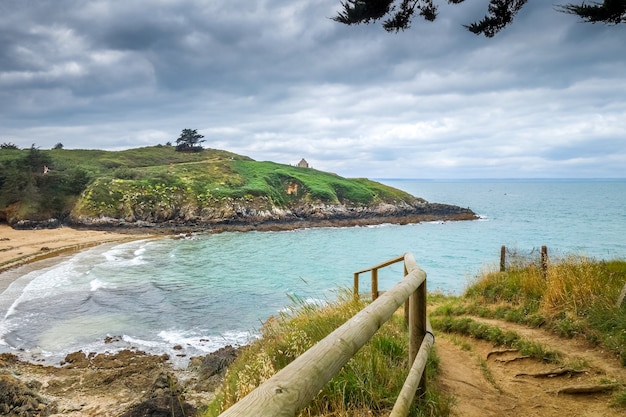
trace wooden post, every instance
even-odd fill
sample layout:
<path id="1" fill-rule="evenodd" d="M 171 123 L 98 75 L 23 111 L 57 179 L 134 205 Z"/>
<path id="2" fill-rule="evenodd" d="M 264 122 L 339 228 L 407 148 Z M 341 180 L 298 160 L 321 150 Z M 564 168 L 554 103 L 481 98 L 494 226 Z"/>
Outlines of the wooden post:
<path id="1" fill-rule="evenodd" d="M 547 278 L 548 266 L 548 258 L 547 245 L 546 247 L 545 245 L 541 247 L 541 261 L 542 275 L 544 280 L 548 279 Z"/>
<path id="2" fill-rule="evenodd" d="M 372 269 L 372 281 L 371 285 L 372 293 L 372 301 L 376 300 L 377 299 L 379 295 L 378 286 L 378 269 L 374 268 L 376 269 Z"/>
<path id="3" fill-rule="evenodd" d="M 418 288 L 416 292 L 417 297 L 418 311 L 417 321 L 418 323 L 417 329 L 418 333 L 418 337 L 417 350 L 415 350 L 415 356 L 412 357 L 411 364 L 413 364 L 426 335 L 427 329 L 427 297 L 426 278 Z M 421 397 L 424 395 L 426 387 L 426 371 L 424 370 L 419 386 L 420 391 L 418 396 Z"/>
<path id="4" fill-rule="evenodd" d="M 427 275 L 416 266 L 408 276 L 382 295 L 378 301 L 370 304 L 345 323 L 323 339 L 242 399 L 221 414 L 222 417 L 243 417 L 247 416 L 264 417 L 292 417 L 314 397 L 323 387 L 379 329 L 381 325 L 391 318 L 408 297 L 417 290 Z"/>
<path id="5" fill-rule="evenodd" d="M 359 273 L 354 273 L 354 295 L 355 299 L 358 299 L 359 297 Z"/>
<path id="6" fill-rule="evenodd" d="M 434 343 L 434 337 L 432 333 L 427 333 L 421 346 L 415 361 L 403 386 L 389 417 L 405 417 L 409 415 L 410 408 L 413 402 L 416 392 L 424 388 L 423 383 L 425 376 L 425 369 L 429 353 Z M 421 390 L 421 395 L 425 392 Z"/>
<path id="7" fill-rule="evenodd" d="M 407 299 L 404 304 L 404 321 L 406 326 L 408 327 L 409 325 L 409 312 L 410 306 L 409 299 Z M 408 274 L 406 263 L 403 263 L 404 267 L 404 275 L 402 276 L 406 277 Z"/>
<path id="8" fill-rule="evenodd" d="M 503 244 L 501 247 L 500 262 L 500 272 L 505 272 L 506 262 L 506 248 Z"/>

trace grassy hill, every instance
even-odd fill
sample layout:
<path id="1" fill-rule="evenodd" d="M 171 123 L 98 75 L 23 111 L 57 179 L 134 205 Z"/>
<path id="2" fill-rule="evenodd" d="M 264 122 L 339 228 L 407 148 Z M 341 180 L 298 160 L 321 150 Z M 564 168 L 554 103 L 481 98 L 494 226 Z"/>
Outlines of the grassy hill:
<path id="1" fill-rule="evenodd" d="M 330 173 L 269 162 L 257 162 L 247 157 L 221 150 L 205 149 L 199 152 L 177 152 L 173 146 L 152 146 L 121 151 L 83 150 L 0 149 L 0 219 L 14 225 L 21 221 L 41 222 L 49 219 L 81 221 L 98 218 L 121 219 L 128 222 L 162 222 L 183 219 L 188 222 L 198 219 L 227 219 L 242 215 L 269 218 L 283 215 L 280 210 L 302 209 L 307 205 L 341 205 L 355 209 L 384 203 L 413 205 L 427 203 L 399 190 L 365 179 L 346 179 Z"/>

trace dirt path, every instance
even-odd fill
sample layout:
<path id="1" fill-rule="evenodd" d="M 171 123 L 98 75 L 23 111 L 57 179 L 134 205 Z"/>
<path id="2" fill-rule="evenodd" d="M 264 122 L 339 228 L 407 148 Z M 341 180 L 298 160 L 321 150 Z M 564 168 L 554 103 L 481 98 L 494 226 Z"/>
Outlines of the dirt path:
<path id="1" fill-rule="evenodd" d="M 516 332 L 525 338 L 540 343 L 547 349 L 559 351 L 563 356 L 564 366 L 584 370 L 579 373 L 566 373 L 560 376 L 541 377 L 530 375 L 549 372 L 559 369 L 559 365 L 547 364 L 535 359 L 525 358 L 518 352 L 495 348 L 490 343 L 460 336 L 438 333 L 435 345 L 439 357 L 443 387 L 449 393 L 453 394 L 456 400 L 452 415 L 465 417 L 512 416 L 572 417 L 576 416 L 599 417 L 626 416 L 625 410 L 611 407 L 612 393 L 568 394 L 556 392 L 566 387 L 617 383 L 622 391 L 626 380 L 626 370 L 613 355 L 593 348 L 583 341 L 560 338 L 540 329 L 535 329 L 497 320 L 489 320 L 473 317 L 474 320 Z"/>

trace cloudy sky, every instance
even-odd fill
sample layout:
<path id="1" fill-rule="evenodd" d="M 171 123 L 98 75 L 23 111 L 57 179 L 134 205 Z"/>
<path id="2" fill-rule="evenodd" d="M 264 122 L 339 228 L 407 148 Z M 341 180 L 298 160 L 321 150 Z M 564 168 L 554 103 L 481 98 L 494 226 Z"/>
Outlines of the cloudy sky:
<path id="1" fill-rule="evenodd" d="M 433 23 L 416 20 L 409 31 L 389 35 L 377 24 L 348 27 L 330 20 L 340 8 L 340 0 L 0 0 L 0 143 L 9 142 L 24 147 L 50 148 L 60 142 L 67 148 L 121 149 L 174 142 L 184 128 L 197 129 L 206 139 L 205 146 L 232 151 L 258 159 L 294 164 L 304 156 L 313 167 L 349 177 L 390 178 L 475 178 L 626 177 L 626 26 L 592 25 L 553 10 L 562 0 L 530 1 L 511 26 L 491 40 L 471 34 L 461 26 L 484 16 L 488 0 L 470 0 L 454 7 L 440 0 L 439 19 Z"/>

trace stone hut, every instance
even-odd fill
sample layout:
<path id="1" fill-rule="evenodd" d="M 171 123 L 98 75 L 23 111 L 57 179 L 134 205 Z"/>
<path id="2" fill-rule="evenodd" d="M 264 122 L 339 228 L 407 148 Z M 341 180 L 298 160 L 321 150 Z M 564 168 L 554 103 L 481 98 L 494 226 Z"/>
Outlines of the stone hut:
<path id="1" fill-rule="evenodd" d="M 303 157 L 299 163 L 298 161 L 297 167 L 308 168 L 309 168 L 309 165 L 307 161 L 306 161 Z"/>

